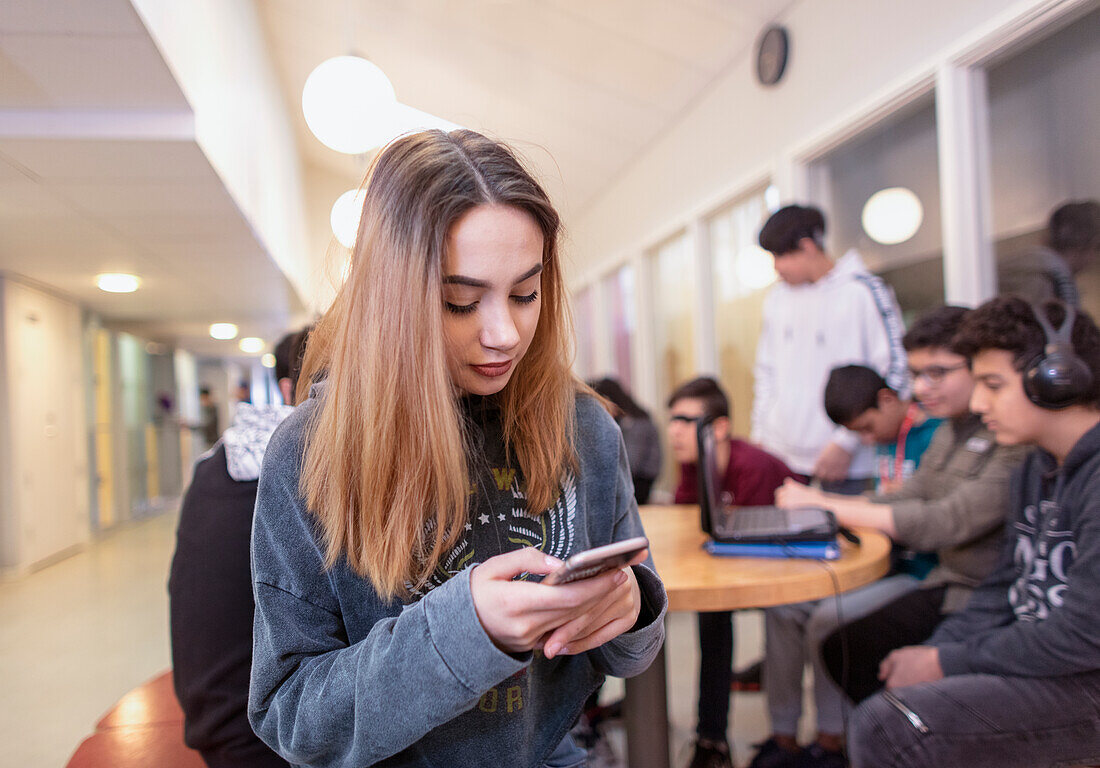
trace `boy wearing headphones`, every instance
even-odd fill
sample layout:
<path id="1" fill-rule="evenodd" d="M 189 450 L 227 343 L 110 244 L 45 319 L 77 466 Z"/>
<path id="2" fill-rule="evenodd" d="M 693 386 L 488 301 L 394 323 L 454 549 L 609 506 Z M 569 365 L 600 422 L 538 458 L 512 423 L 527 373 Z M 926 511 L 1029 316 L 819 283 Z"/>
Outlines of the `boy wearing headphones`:
<path id="1" fill-rule="evenodd" d="M 1100 761 L 1100 611 L 1096 611 L 1096 595 L 1100 593 L 1100 333 L 1091 318 L 1055 301 L 1036 309 L 1017 296 L 995 298 L 967 316 L 954 342 L 955 350 L 971 359 L 975 384 L 971 405 L 1002 445 L 1025 445 L 1034 447 L 1012 479 L 1006 545 L 997 569 L 978 588 L 965 609 L 945 619 L 925 644 L 900 648 L 886 657 L 879 670 L 887 689 L 866 700 L 852 715 L 849 744 L 853 768 L 885 768 L 905 766 L 1032 766 Z"/>

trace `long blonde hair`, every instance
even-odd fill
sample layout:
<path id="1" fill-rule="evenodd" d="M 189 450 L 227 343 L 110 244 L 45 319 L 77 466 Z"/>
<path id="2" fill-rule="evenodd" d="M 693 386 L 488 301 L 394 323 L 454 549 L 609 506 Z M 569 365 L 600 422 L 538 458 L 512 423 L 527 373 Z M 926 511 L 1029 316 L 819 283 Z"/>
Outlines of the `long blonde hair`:
<path id="1" fill-rule="evenodd" d="M 531 215 L 544 237 L 541 311 L 532 343 L 504 389 L 495 396 L 501 408 L 504 437 L 522 469 L 530 514 L 538 514 L 556 500 L 564 469 L 577 466 L 573 444 L 575 392 L 584 386 L 571 374 L 572 323 L 558 257 L 560 219 L 543 189 L 508 148 L 475 132 L 460 130 L 449 133 L 431 131 L 399 138 L 381 151 L 366 174 L 364 207 L 349 276 L 312 336 L 300 380 L 299 400 L 312 380 L 323 375 L 328 383 L 307 431 L 301 490 L 321 526 L 329 568 L 342 557 L 387 600 L 424 584 L 445 553 L 457 543 L 467 519 L 469 491 L 468 443 L 459 409 L 459 396 L 447 373 L 443 327 L 442 268 L 447 232 L 468 210 L 483 204 L 511 205 Z"/>

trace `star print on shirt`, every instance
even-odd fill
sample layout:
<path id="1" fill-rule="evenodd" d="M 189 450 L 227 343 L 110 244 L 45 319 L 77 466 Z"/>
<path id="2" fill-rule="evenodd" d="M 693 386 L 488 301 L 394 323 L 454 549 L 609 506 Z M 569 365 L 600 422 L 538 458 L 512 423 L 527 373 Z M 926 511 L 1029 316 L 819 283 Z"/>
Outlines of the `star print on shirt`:
<path id="1" fill-rule="evenodd" d="M 472 526 L 470 523 L 466 523 L 465 526 L 464 525 L 466 531 L 470 531 L 472 530 Z"/>
<path id="2" fill-rule="evenodd" d="M 481 514 L 478 519 L 481 524 L 487 524 L 491 521 L 488 514 Z"/>
<path id="3" fill-rule="evenodd" d="M 499 513 L 501 514 L 498 514 L 498 520 L 502 522 L 506 520 L 506 516 L 502 513 Z"/>

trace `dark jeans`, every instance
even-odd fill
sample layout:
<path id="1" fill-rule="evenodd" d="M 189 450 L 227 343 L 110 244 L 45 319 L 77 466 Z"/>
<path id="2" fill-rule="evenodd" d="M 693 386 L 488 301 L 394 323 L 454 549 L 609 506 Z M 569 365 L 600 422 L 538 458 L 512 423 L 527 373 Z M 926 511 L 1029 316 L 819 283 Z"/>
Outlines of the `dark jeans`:
<path id="1" fill-rule="evenodd" d="M 822 658 L 830 676 L 854 701 L 860 702 L 883 688 L 878 677 L 878 669 L 883 659 L 892 651 L 900 647 L 919 644 L 926 641 L 944 617 L 940 610 L 946 589 L 942 586 L 909 592 L 862 618 L 842 626 L 828 636 L 822 645 Z"/>
<path id="2" fill-rule="evenodd" d="M 725 740 L 729 722 L 730 694 L 734 640 L 733 635 L 733 613 L 729 611 L 698 613 L 700 657 L 698 716 L 697 734 L 701 737 L 716 740 Z"/>
<path id="3" fill-rule="evenodd" d="M 850 721 L 848 745 L 852 768 L 1035 768 L 1042 766 L 1096 765 L 1100 760 L 1100 670 L 1086 673 L 1051 678 L 1011 677 L 983 674 L 950 676 L 937 681 L 882 692 L 868 699 L 855 710 Z"/>

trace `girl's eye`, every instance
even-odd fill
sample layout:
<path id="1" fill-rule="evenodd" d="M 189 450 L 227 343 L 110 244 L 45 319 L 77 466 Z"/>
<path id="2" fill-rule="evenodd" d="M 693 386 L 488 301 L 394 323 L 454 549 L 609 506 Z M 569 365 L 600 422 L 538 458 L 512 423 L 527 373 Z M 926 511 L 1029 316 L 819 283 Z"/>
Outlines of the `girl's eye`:
<path id="1" fill-rule="evenodd" d="M 522 304 L 529 304 L 533 302 L 537 299 L 538 295 L 538 291 L 535 291 L 530 294 L 521 296 L 512 296 L 512 299 L 516 302 Z"/>
<path id="2" fill-rule="evenodd" d="M 477 304 L 476 302 L 466 305 L 457 305 L 449 302 L 445 302 L 445 307 L 450 313 L 461 315 L 472 313 L 476 308 Z"/>

